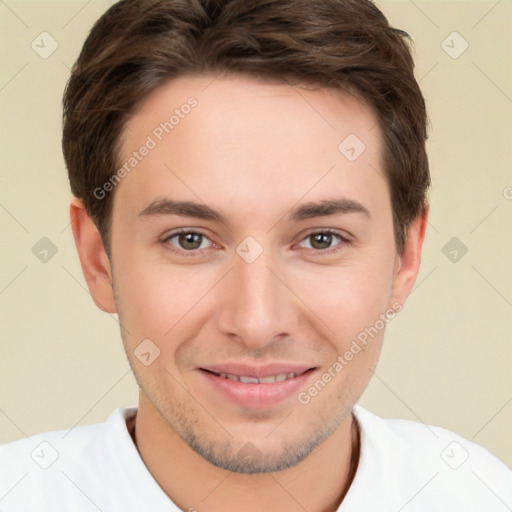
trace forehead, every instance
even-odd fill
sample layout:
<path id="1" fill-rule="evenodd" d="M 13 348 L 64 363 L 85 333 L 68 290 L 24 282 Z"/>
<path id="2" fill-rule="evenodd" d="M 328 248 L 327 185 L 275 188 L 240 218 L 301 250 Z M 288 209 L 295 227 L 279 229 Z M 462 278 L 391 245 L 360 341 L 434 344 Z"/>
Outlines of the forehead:
<path id="1" fill-rule="evenodd" d="M 283 146 L 286 141 L 293 142 L 307 137 L 317 146 L 321 138 L 326 146 L 336 149 L 340 138 L 349 130 L 369 142 L 379 138 L 379 132 L 376 128 L 377 120 L 372 110 L 351 95 L 337 89 L 314 86 L 291 86 L 286 83 L 276 83 L 241 75 L 227 77 L 197 76 L 184 76 L 171 80 L 154 91 L 143 100 L 137 111 L 127 123 L 123 148 L 134 144 L 134 131 L 154 132 L 162 122 L 171 120 L 173 137 L 177 140 L 184 137 L 188 138 L 192 129 L 200 136 L 207 134 L 209 139 L 216 142 L 220 137 L 226 143 L 235 138 L 239 143 L 244 136 L 256 142 L 267 139 Z M 284 137 L 277 141 L 276 136 Z M 189 107 L 192 102 L 195 106 Z M 374 132 L 371 136 L 368 131 Z"/>
<path id="2" fill-rule="evenodd" d="M 342 92 L 318 87 L 306 88 L 257 80 L 251 77 L 237 76 L 218 78 L 206 76 L 187 76 L 172 80 L 149 95 L 129 121 L 123 134 L 119 166 L 124 164 L 144 145 L 151 147 L 122 181 L 117 190 L 138 207 L 146 207 L 147 203 L 165 192 L 216 205 L 220 195 L 223 202 L 246 206 L 248 214 L 252 204 L 258 210 L 282 200 L 295 202 L 308 193 L 308 200 L 330 192 L 343 194 L 345 188 L 355 195 L 381 195 L 386 192 L 381 163 L 381 139 L 376 117 L 372 111 L 352 96 Z"/>

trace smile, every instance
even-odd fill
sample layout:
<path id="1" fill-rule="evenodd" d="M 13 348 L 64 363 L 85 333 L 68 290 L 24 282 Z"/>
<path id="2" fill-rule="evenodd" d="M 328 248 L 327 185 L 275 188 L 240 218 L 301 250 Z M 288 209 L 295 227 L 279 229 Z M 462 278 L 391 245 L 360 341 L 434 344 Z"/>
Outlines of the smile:
<path id="1" fill-rule="evenodd" d="M 267 375 L 243 375 L 247 373 L 258 373 L 255 371 L 251 372 L 247 367 L 246 370 L 233 368 L 238 374 L 216 371 L 211 369 L 199 368 L 198 374 L 207 388 L 211 389 L 215 396 L 225 399 L 237 406 L 253 408 L 266 408 L 276 406 L 294 398 L 301 389 L 303 389 L 319 370 L 315 368 L 307 368 L 303 367 L 294 372 L 284 372 L 277 369 L 270 370 L 270 366 L 259 372 Z"/>
<path id="2" fill-rule="evenodd" d="M 291 379 L 305 372 L 297 373 L 281 373 L 276 375 L 272 375 L 260 378 L 248 376 L 240 376 L 227 373 L 210 372 L 219 377 L 225 378 L 233 381 L 237 381 L 246 384 L 268 384 L 277 382 L 281 382 L 286 380 Z"/>

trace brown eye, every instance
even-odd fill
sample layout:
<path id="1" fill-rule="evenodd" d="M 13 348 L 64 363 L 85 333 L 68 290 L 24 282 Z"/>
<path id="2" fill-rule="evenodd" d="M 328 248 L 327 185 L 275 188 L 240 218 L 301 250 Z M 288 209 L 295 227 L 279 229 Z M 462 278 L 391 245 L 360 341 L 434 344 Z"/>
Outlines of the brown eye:
<path id="1" fill-rule="evenodd" d="M 204 234 L 193 231 L 179 231 L 181 232 L 172 233 L 163 240 L 163 243 L 168 245 L 173 252 L 184 253 L 188 252 L 191 253 L 207 248 L 204 244 L 204 240 L 209 240 Z"/>
<path id="2" fill-rule="evenodd" d="M 302 241 L 309 241 L 309 247 L 306 245 L 305 247 L 317 252 L 327 254 L 337 251 L 350 244 L 350 240 L 335 231 L 327 229 L 308 234 Z M 334 243 L 338 239 L 339 243 Z"/>
<path id="3" fill-rule="evenodd" d="M 325 249 L 329 248 L 332 242 L 333 236 L 332 234 L 324 233 L 316 233 L 310 236 L 311 244 L 314 249 Z"/>
<path id="4" fill-rule="evenodd" d="M 182 233 L 178 235 L 178 242 L 182 248 L 186 249 L 191 250 L 199 249 L 201 245 L 202 235 L 197 233 L 189 232 L 191 233 Z"/>

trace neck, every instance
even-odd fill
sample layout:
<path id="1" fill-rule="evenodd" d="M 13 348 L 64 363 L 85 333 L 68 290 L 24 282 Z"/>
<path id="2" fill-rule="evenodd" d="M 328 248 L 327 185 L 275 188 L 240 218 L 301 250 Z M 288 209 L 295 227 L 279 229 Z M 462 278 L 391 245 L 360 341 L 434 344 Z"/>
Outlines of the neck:
<path id="1" fill-rule="evenodd" d="M 268 512 L 286 511 L 334 512 L 338 509 L 354 478 L 359 458 L 360 442 L 359 429 L 352 413 L 347 416 L 332 435 L 296 466 L 282 471 L 259 474 L 244 474 L 227 471 L 211 464 L 196 453 L 172 430 L 141 392 L 138 412 L 131 433 L 140 454 L 149 471 L 162 489 L 181 510 L 193 512 L 235 511 L 254 512 L 264 510 Z"/>

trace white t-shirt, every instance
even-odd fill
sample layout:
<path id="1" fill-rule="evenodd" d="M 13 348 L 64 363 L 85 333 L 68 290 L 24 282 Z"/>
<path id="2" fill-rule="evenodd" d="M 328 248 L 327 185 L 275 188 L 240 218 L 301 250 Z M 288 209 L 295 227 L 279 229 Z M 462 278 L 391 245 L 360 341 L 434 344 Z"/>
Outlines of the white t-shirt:
<path id="1" fill-rule="evenodd" d="M 361 454 L 355 478 L 338 512 L 504 512 L 512 510 L 512 471 L 486 449 L 442 428 L 401 419 L 383 419 L 356 405 L 353 411 L 361 427 Z M 162 490 L 146 468 L 128 431 L 126 419 L 135 413 L 136 408 L 116 409 L 105 423 L 77 427 L 73 429 L 40 434 L 0 446 L 0 512 L 99 512 L 177 512 L 181 511 Z M 194 507 L 201 512 L 199 504 Z"/>

